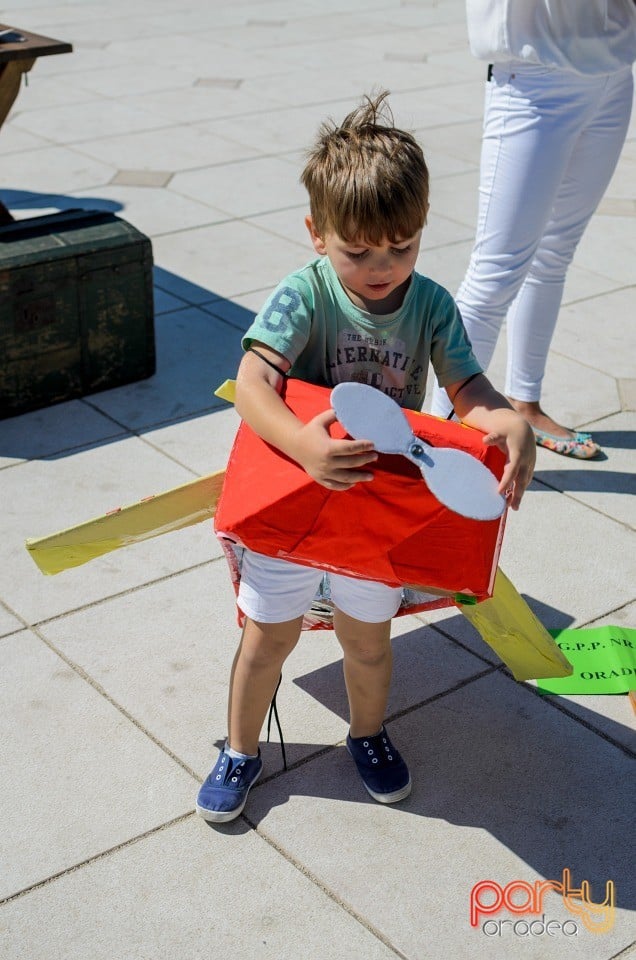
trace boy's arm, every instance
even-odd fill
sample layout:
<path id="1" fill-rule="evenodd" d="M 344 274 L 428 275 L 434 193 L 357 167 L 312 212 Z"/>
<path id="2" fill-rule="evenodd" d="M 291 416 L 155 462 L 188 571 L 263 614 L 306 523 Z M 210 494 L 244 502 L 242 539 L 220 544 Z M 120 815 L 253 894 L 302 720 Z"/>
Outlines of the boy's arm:
<path id="1" fill-rule="evenodd" d="M 509 506 L 517 511 L 523 495 L 532 478 L 536 456 L 536 445 L 534 435 L 527 421 L 513 409 L 505 397 L 497 391 L 482 373 L 474 378 L 456 382 L 446 387 L 448 395 L 455 408 L 456 415 L 465 423 L 481 430 L 486 434 L 483 442 L 488 445 L 496 445 L 507 454 L 507 461 L 498 491 L 509 496 Z"/>
<path id="2" fill-rule="evenodd" d="M 373 480 L 373 473 L 360 469 L 377 459 L 372 442 L 364 440 L 339 440 L 331 438 L 328 427 L 337 419 L 332 410 L 325 411 L 306 424 L 299 420 L 284 403 L 279 394 L 283 380 L 283 374 L 279 373 L 253 352 L 248 351 L 242 358 L 237 375 L 235 408 L 239 414 L 260 437 L 300 464 L 314 480 L 331 490 L 346 490 L 359 481 Z M 254 345 L 262 356 L 286 373 L 290 367 L 289 361 L 276 351 L 262 343 L 255 341 Z"/>

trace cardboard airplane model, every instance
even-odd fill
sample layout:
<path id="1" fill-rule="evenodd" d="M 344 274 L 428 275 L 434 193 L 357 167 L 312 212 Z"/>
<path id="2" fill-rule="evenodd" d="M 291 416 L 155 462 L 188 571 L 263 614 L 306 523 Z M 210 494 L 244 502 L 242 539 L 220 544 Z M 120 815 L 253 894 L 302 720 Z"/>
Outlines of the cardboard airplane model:
<path id="1" fill-rule="evenodd" d="M 570 675 L 572 668 L 551 637 L 497 565 L 505 522 L 505 500 L 497 491 L 505 456 L 495 447 L 484 447 L 480 431 L 402 408 L 378 390 L 349 382 L 331 390 L 288 378 L 282 395 L 287 405 L 304 423 L 332 405 L 338 419 L 331 429 L 332 436 L 371 439 L 379 455 L 373 466 L 374 480 L 343 491 L 330 491 L 313 481 L 299 465 L 263 441 L 242 421 L 225 470 L 203 477 L 47 537 L 27 540 L 26 547 L 43 574 L 56 574 L 114 550 L 215 517 L 215 529 L 228 560 L 234 587 L 238 590 L 241 551 L 246 548 L 326 570 L 325 592 L 306 614 L 304 628 L 331 627 L 328 591 L 328 571 L 402 587 L 404 600 L 398 615 L 455 604 L 506 664 L 517 680 Z M 231 384 L 225 384 L 216 394 L 232 400 Z"/>

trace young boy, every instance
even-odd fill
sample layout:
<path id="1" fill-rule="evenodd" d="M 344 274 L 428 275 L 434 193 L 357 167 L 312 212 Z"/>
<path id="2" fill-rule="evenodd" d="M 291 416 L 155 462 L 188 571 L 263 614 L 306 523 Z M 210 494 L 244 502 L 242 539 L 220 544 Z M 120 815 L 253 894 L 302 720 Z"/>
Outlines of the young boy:
<path id="1" fill-rule="evenodd" d="M 474 356 L 453 299 L 441 286 L 413 272 L 428 211 L 428 173 L 422 151 L 411 135 L 395 128 L 383 94 L 367 100 L 338 126 L 324 123 L 301 176 L 311 203 L 306 222 L 318 258 L 281 282 L 242 339 L 245 352 L 237 376 L 236 409 L 258 435 L 301 465 L 315 481 L 333 491 L 374 480 L 371 465 L 378 458 L 370 441 L 331 439 L 328 428 L 336 416 L 328 410 L 304 425 L 283 403 L 279 391 L 285 374 L 327 387 L 343 381 L 361 381 L 385 391 L 403 406 L 419 410 L 423 401 L 429 360 L 464 422 L 485 432 L 484 443 L 500 445 L 508 459 L 500 486 L 515 510 L 532 476 L 536 447 L 529 425 L 488 382 Z M 209 822 L 225 822 L 238 817 L 262 768 L 258 738 L 284 662 L 298 641 L 302 623 L 322 577 L 322 571 L 244 551 L 238 605 L 247 618 L 231 673 L 227 743 L 197 797 L 197 812 Z M 394 803 L 408 796 L 412 784 L 407 766 L 383 727 L 392 667 L 390 624 L 400 605 L 402 590 L 330 573 L 335 631 L 343 650 L 344 676 L 351 713 L 347 747 L 369 794 L 380 803 Z"/>

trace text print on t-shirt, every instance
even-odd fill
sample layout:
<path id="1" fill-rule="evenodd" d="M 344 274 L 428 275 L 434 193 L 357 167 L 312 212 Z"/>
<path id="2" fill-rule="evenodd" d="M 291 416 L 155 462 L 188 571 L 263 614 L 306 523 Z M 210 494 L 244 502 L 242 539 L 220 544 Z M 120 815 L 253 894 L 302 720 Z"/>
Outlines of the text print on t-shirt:
<path id="1" fill-rule="evenodd" d="M 412 366 L 412 357 L 407 353 L 404 341 L 400 339 L 363 333 L 350 329 L 344 329 L 339 332 L 335 357 L 328 357 L 328 367 L 331 371 L 333 382 L 360 382 L 379 389 L 386 393 L 399 403 L 405 395 L 417 393 L 420 388 L 419 381 L 422 374 L 422 365 Z"/>

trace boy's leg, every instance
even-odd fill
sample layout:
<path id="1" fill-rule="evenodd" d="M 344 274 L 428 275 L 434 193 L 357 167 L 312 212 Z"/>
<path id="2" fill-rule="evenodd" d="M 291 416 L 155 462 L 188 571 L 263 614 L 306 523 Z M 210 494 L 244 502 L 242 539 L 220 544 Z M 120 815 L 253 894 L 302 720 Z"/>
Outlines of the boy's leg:
<path id="1" fill-rule="evenodd" d="M 228 710 L 229 737 L 211 772 L 199 790 L 196 807 L 198 813 L 209 822 L 228 822 L 239 816 L 245 805 L 249 791 L 261 773 L 262 765 L 258 743 L 265 716 L 274 694 L 283 662 L 296 644 L 302 624 L 301 617 L 289 622 L 264 624 L 247 619 L 232 669 Z"/>
<path id="2" fill-rule="evenodd" d="M 351 723 L 347 746 L 367 791 L 376 800 L 383 803 L 393 803 L 405 798 L 410 793 L 411 783 L 408 767 L 390 739 L 383 723 L 386 710 L 392 671 L 392 650 L 390 636 L 391 620 L 401 603 L 401 590 L 382 585 L 332 575 L 332 597 L 336 606 L 334 610 L 334 628 L 344 654 L 344 674 L 350 707 Z"/>
<path id="3" fill-rule="evenodd" d="M 262 726 L 277 685 L 283 663 L 298 641 L 304 615 L 309 608 L 322 577 L 322 571 L 245 550 L 242 561 L 238 605 L 246 617 L 245 628 L 232 666 L 228 712 L 228 741 L 231 748 L 239 753 L 256 754 Z"/>
<path id="4" fill-rule="evenodd" d="M 277 685 L 283 663 L 298 641 L 303 620 L 302 616 L 293 620 L 280 623 L 259 623 L 247 618 L 242 636 L 232 667 L 228 708 L 228 744 L 234 751 L 254 756 L 257 752 L 260 733 Z"/>
<path id="5" fill-rule="evenodd" d="M 245 626 L 232 668 L 228 708 L 228 740 L 211 772 L 202 785 L 197 798 L 197 812 L 209 822 L 227 822 L 236 818 L 244 808 L 249 790 L 261 774 L 262 764 L 258 744 L 260 732 L 277 684 L 284 661 L 298 641 L 304 614 L 308 608 L 322 576 L 322 572 L 244 551 L 238 604 L 246 616 Z"/>
<path id="6" fill-rule="evenodd" d="M 392 671 L 392 651 L 390 637 L 391 620 L 378 623 L 370 623 L 359 621 L 336 608 L 334 612 L 334 630 L 343 649 L 343 668 L 350 709 L 350 735 L 355 738 L 377 734 L 384 721 Z"/>

